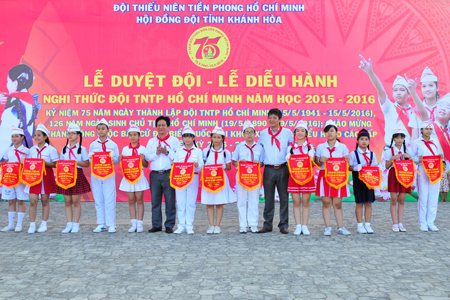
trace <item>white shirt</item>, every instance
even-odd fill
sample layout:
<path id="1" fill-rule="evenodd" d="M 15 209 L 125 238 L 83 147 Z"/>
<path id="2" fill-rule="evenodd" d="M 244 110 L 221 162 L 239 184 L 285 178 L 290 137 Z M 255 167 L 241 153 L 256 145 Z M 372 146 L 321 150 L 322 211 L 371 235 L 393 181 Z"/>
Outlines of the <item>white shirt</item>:
<path id="1" fill-rule="evenodd" d="M 404 151 L 404 147 L 403 144 L 399 150 L 394 144 L 392 147 L 384 151 L 384 157 L 386 161 L 391 161 L 393 156 L 398 155 L 396 154 L 401 154 L 401 158 L 396 160 L 404 160 L 403 154 L 405 153 Z M 406 152 L 408 154 L 412 157 L 413 157 L 411 148 L 410 147 L 406 147 Z M 394 153 L 394 155 L 392 155 L 392 150 Z"/>
<path id="2" fill-rule="evenodd" d="M 365 150 L 367 151 L 363 151 L 359 146 L 356 151 L 360 162 L 361 166 L 367 166 L 367 163 L 363 153 L 366 153 L 368 158 L 371 159 L 371 151 L 368 149 Z M 351 151 L 353 152 L 350 152 L 350 159 L 349 166 L 356 167 L 358 166 L 358 162 L 355 153 L 355 151 Z M 372 156 L 372 160 L 370 166 L 378 166 L 377 158 L 376 157 L 375 153 L 373 153 Z"/>
<path id="3" fill-rule="evenodd" d="M 286 128 L 282 128 L 280 133 L 276 137 L 280 142 L 280 151 L 274 141 L 272 146 L 272 137 L 269 133 L 270 127 L 263 130 L 258 141 L 258 142 L 264 149 L 264 164 L 271 165 L 279 165 L 287 162 L 286 157 L 286 151 L 288 147 L 293 141 L 293 134 L 290 130 Z M 271 132 L 275 135 L 276 133 Z M 279 128 L 277 132 L 280 130 Z"/>
<path id="4" fill-rule="evenodd" d="M 423 138 L 419 138 L 413 142 L 412 153 L 413 153 L 412 157 L 413 157 L 416 164 L 420 165 L 423 163 L 419 161 L 419 156 L 430 156 L 439 155 L 442 153 L 440 148 L 439 145 L 436 140 L 431 137 L 429 141 L 433 143 L 434 144 L 429 144 L 429 146 L 433 151 L 434 152 L 429 151 L 431 150 L 426 146 L 425 141 Z"/>
<path id="5" fill-rule="evenodd" d="M 385 127 L 385 134 L 384 139 L 386 145 L 390 145 L 393 130 L 399 127 L 405 130 L 406 134 L 405 140 L 407 145 L 409 145 L 411 141 L 411 137 L 406 127 L 403 123 L 399 118 L 399 115 L 396 107 L 400 107 L 397 102 L 393 103 L 387 96 L 384 105 L 380 101 L 380 106 L 384 115 Z M 408 112 L 410 120 L 407 127 L 411 127 L 410 125 L 413 114 L 413 110 L 412 106 L 408 104 Z"/>
<path id="6" fill-rule="evenodd" d="M 221 148 L 217 151 L 213 148 L 206 147 L 208 148 L 203 149 L 202 154 L 203 152 L 203 159 L 205 162 L 204 166 L 205 165 L 224 164 L 232 163 L 231 162 L 231 154 L 228 150 L 224 150 Z M 217 163 L 215 160 L 215 153 L 217 153 Z M 207 155 L 210 148 L 210 151 L 208 158 Z M 227 157 L 224 157 L 224 151 L 225 152 L 225 156 Z"/>
<path id="7" fill-rule="evenodd" d="M 241 160 L 245 160 L 248 162 L 252 161 L 251 150 L 245 146 L 248 144 L 244 141 L 244 142 L 239 143 L 232 154 L 232 160 L 237 162 Z M 254 147 L 252 148 L 254 159 L 252 160 L 257 160 L 261 163 L 264 159 L 264 151 L 263 147 L 255 142 L 253 142 L 252 146 L 249 148 Z"/>
<path id="8" fill-rule="evenodd" d="M 30 150 L 23 145 L 20 145 L 18 149 L 17 147 L 17 150 L 23 153 L 25 153 L 25 155 L 18 153 L 19 157 L 20 157 L 20 161 L 17 159 L 16 152 L 16 148 L 13 144 L 13 146 L 9 147 L 3 158 L 9 162 L 12 163 L 17 162 L 21 162 L 22 163 L 24 158 L 26 158 L 29 156 Z"/>
<path id="9" fill-rule="evenodd" d="M 75 148 L 72 150 L 76 157 L 74 159 L 73 155 L 70 155 L 70 147 L 71 149 L 70 142 L 66 147 L 65 145 L 66 150 L 63 154 L 64 148 L 60 155 L 60 160 L 75 160 L 78 162 L 83 162 L 89 160 L 89 157 L 85 147 L 81 145 L 81 152 L 82 153 L 78 154 L 79 143 L 75 143 Z M 77 168 L 82 168 L 82 167 L 77 164 Z"/>
<path id="10" fill-rule="evenodd" d="M 321 157 L 332 158 L 340 158 L 344 157 L 349 154 L 349 151 L 346 145 L 336 140 L 334 147 L 335 149 L 332 153 L 331 157 L 328 148 L 334 148 L 329 146 L 328 142 L 323 143 L 317 146 L 316 155 L 320 159 Z M 322 171 L 323 169 L 324 171 L 325 165 L 324 163 L 321 167 Z"/>
<path id="11" fill-rule="evenodd" d="M 168 136 L 170 137 L 164 142 L 159 143 L 157 136 L 149 140 L 144 153 L 147 161 L 151 162 L 150 169 L 153 171 L 161 171 L 170 170 L 172 166 L 172 163 L 175 158 L 175 154 L 180 148 L 180 143 L 178 139 L 172 136 Z M 162 153 L 158 155 L 156 154 L 157 148 L 160 143 L 162 147 L 167 149 L 168 153 L 167 155 Z M 169 147 L 165 144 L 168 143 Z"/>
<path id="12" fill-rule="evenodd" d="M 310 149 L 308 152 L 308 144 L 306 140 L 305 140 L 301 146 L 301 148 L 304 154 L 307 154 L 312 158 L 310 159 L 314 159 L 315 154 L 315 150 L 313 145 L 309 143 Z M 293 154 L 302 154 L 302 153 L 298 144 L 296 142 L 294 145 L 295 149 L 293 150 Z M 286 160 L 288 160 L 290 158 L 291 154 L 292 145 L 289 145 L 287 149 Z"/>
<path id="13" fill-rule="evenodd" d="M 56 148 L 52 146 L 45 143 L 43 147 L 41 148 L 40 149 L 38 145 L 33 146 L 30 150 L 29 158 L 41 158 L 45 160 L 43 161 L 50 163 L 54 162 L 58 160 L 58 154 Z M 38 150 L 42 151 L 39 156 Z"/>
<path id="14" fill-rule="evenodd" d="M 187 162 L 196 162 L 198 163 L 198 167 L 194 169 L 195 173 L 197 173 L 201 172 L 204 163 L 203 161 L 203 157 L 202 150 L 192 145 L 191 150 L 191 154 Z M 186 157 L 188 153 L 185 146 L 184 145 L 181 149 L 176 152 L 174 162 L 180 162 L 184 163 Z"/>
<path id="15" fill-rule="evenodd" d="M 119 154 L 119 150 L 117 144 L 108 138 L 107 137 L 105 145 L 106 149 L 105 153 L 106 152 L 110 152 L 112 151 L 114 152 L 113 161 L 114 165 L 117 165 L 119 162 L 119 158 L 118 160 Z M 104 152 L 103 149 L 101 140 L 98 138 L 90 144 L 89 151 L 89 153 Z"/>

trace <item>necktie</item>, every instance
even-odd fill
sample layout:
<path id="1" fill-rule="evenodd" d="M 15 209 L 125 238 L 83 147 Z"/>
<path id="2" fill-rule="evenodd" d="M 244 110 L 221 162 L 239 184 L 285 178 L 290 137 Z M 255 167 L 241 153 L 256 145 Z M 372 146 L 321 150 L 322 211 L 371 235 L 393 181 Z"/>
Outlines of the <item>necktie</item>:
<path id="1" fill-rule="evenodd" d="M 37 147 L 36 149 L 38 153 L 38 158 L 42 158 L 41 152 L 42 154 L 43 150 L 47 148 L 47 146 L 44 146 L 40 151 Z"/>
<path id="2" fill-rule="evenodd" d="M 189 158 L 190 158 L 191 154 L 191 153 L 194 148 L 189 149 L 189 150 L 184 148 L 185 151 L 187 152 L 184 163 L 187 163 Z"/>
<path id="3" fill-rule="evenodd" d="M 136 147 L 132 147 L 130 142 L 129 147 L 132 151 L 132 155 L 134 156 L 139 155 L 137 150 L 140 146 L 139 142 Z"/>
<path id="4" fill-rule="evenodd" d="M 303 146 L 297 146 L 297 144 L 295 143 L 291 143 L 291 146 L 294 151 L 297 149 L 299 149 L 302 155 L 303 154 L 304 154 L 303 150 Z"/>
<path id="5" fill-rule="evenodd" d="M 168 134 L 163 138 L 161 139 L 158 135 L 157 138 L 159 142 L 158 146 L 159 145 L 161 145 L 161 142 L 165 143 L 170 149 L 171 147 L 166 141 L 170 136 L 170 134 Z"/>
<path id="6" fill-rule="evenodd" d="M 366 161 L 367 166 L 370 166 L 372 161 L 368 156 L 366 152 L 362 153 Z"/>
<path id="7" fill-rule="evenodd" d="M 334 152 L 336 150 L 335 147 L 331 148 L 331 150 L 328 146 L 327 148 L 330 154 L 330 158 L 334 158 L 332 156 L 332 152 Z"/>
<path id="8" fill-rule="evenodd" d="M 102 147 L 102 151 L 105 152 L 106 152 L 106 145 L 105 144 L 109 141 L 107 140 L 103 142 L 99 141 L 97 142 L 100 143 Z"/>
<path id="9" fill-rule="evenodd" d="M 425 144 L 427 148 L 431 151 L 434 156 L 435 154 L 430 145 L 431 144 L 435 146 L 437 148 L 435 144 L 431 141 L 428 141 L 422 140 Z"/>
<path id="10" fill-rule="evenodd" d="M 76 156 L 72 150 L 76 148 L 76 145 L 71 148 L 69 148 L 69 161 L 71 157 L 71 155 L 72 155 L 76 161 Z"/>
<path id="11" fill-rule="evenodd" d="M 274 140 L 275 142 L 275 143 L 279 151 L 281 151 L 280 145 L 280 141 L 276 138 L 281 132 L 282 128 L 280 125 L 278 132 L 277 130 L 277 133 L 273 134 L 271 128 L 268 128 L 268 131 L 271 136 L 271 144 L 273 147 Z"/>
<path id="12" fill-rule="evenodd" d="M 429 111 L 430 116 L 429 116 L 431 121 L 433 121 L 434 123 L 435 119 L 434 112 L 436 107 L 436 105 L 434 108 L 430 109 L 428 107 L 424 107 Z"/>
<path id="13" fill-rule="evenodd" d="M 218 154 L 223 152 L 223 150 L 221 151 L 215 151 L 214 149 L 215 157 L 215 164 L 217 164 L 218 158 Z"/>
<path id="14" fill-rule="evenodd" d="M 253 149 L 256 145 L 255 143 L 252 147 L 250 147 L 246 144 L 245 146 L 250 150 L 251 154 L 251 159 L 252 163 L 254 160 L 254 156 Z"/>
<path id="15" fill-rule="evenodd" d="M 17 149 L 13 149 L 15 150 L 15 155 L 17 158 L 19 163 L 20 161 L 21 163 L 20 155 L 18 154 L 27 155 L 27 154 L 22 152 Z"/>

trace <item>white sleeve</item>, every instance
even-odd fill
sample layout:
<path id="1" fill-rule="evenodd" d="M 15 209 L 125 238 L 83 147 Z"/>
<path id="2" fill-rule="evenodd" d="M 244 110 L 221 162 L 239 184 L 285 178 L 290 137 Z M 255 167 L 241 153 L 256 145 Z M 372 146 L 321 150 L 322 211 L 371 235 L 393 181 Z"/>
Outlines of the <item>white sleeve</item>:
<path id="1" fill-rule="evenodd" d="M 230 154 L 229 150 L 224 150 L 226 154 L 225 161 L 226 164 L 231 163 L 231 152 Z"/>

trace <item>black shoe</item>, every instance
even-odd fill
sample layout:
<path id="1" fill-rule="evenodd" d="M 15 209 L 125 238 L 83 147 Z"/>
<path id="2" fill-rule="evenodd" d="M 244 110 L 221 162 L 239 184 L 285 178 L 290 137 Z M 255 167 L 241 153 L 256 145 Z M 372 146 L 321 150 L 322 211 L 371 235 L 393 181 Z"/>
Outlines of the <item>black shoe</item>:
<path id="1" fill-rule="evenodd" d="M 166 233 L 171 234 L 169 233 L 173 233 L 173 229 L 172 228 L 168 228 L 166 227 L 165 229 Z"/>
<path id="2" fill-rule="evenodd" d="M 160 227 L 153 227 L 149 230 L 148 231 L 148 232 L 153 233 L 160 231 L 162 231 L 162 228 Z"/>

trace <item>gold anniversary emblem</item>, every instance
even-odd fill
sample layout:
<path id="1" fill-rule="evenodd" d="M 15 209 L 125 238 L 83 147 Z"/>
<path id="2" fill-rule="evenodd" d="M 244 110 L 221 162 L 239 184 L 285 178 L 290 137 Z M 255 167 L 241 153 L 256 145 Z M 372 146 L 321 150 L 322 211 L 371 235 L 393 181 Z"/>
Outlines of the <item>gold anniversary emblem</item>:
<path id="1" fill-rule="evenodd" d="M 428 169 L 429 167 L 430 169 L 434 167 L 434 164 L 433 163 L 429 163 L 428 165 Z"/>
<path id="2" fill-rule="evenodd" d="M 211 175 L 213 176 L 217 176 L 217 171 L 213 170 L 212 172 L 211 170 Z"/>
<path id="3" fill-rule="evenodd" d="M 134 163 L 130 162 L 128 164 L 128 168 L 133 168 L 134 167 Z"/>
<path id="4" fill-rule="evenodd" d="M 13 171 L 13 168 L 7 168 L 7 172 L 10 173 Z"/>
<path id="5" fill-rule="evenodd" d="M 253 171 L 251 168 L 248 168 L 247 171 L 247 173 L 251 174 Z"/>
<path id="6" fill-rule="evenodd" d="M 302 163 L 301 161 L 297 163 L 297 167 L 301 168 L 302 166 L 303 168 L 303 161 Z"/>
<path id="7" fill-rule="evenodd" d="M 100 163 L 103 164 L 107 163 L 106 162 L 106 161 L 103 157 L 101 160 L 100 158 Z"/>
<path id="8" fill-rule="evenodd" d="M 33 170 L 37 167 L 35 165 L 30 165 L 30 170 Z"/>
<path id="9" fill-rule="evenodd" d="M 408 170 L 408 168 L 404 166 L 403 169 L 403 171 L 407 172 Z"/>
<path id="10" fill-rule="evenodd" d="M 338 171 L 339 170 L 339 166 L 338 165 L 334 165 L 333 168 L 334 171 Z"/>
<path id="11" fill-rule="evenodd" d="M 69 167 L 65 166 L 67 167 L 64 167 L 63 171 L 64 169 L 64 172 L 68 172 L 69 171 Z"/>
<path id="12" fill-rule="evenodd" d="M 181 175 L 184 175 L 186 172 L 185 168 L 184 170 L 183 168 L 180 172 Z"/>

